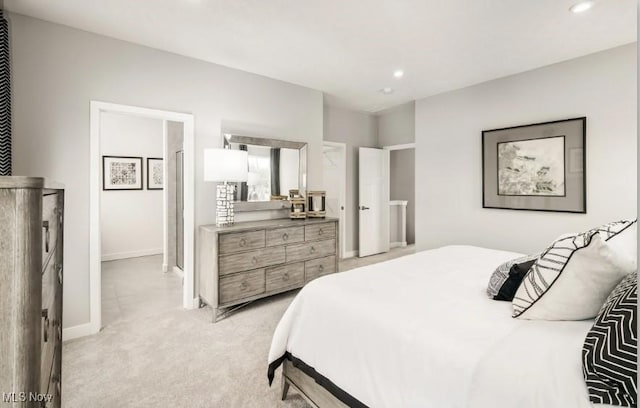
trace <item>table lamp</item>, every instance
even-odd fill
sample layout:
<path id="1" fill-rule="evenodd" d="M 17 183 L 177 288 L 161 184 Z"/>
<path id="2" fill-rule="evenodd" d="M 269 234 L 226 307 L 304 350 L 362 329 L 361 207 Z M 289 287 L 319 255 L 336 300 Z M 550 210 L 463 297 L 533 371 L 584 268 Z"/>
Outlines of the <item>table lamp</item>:
<path id="1" fill-rule="evenodd" d="M 248 151 L 224 149 L 219 148 L 217 149 L 204 149 L 204 181 L 211 181 L 221 183 L 217 185 L 216 202 L 216 226 L 231 225 L 234 223 L 234 200 L 235 184 L 227 184 L 230 182 L 246 182 L 248 178 Z"/>

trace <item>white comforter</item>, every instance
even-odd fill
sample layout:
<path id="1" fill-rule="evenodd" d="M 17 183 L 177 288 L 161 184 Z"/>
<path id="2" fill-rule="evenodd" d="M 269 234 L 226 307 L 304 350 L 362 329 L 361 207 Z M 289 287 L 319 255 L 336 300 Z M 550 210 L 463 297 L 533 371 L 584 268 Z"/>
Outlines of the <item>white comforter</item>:
<path id="1" fill-rule="evenodd" d="M 511 319 L 511 303 L 489 300 L 485 291 L 491 272 L 501 263 L 522 254 L 466 246 L 449 246 L 317 279 L 306 286 L 293 301 L 277 326 L 269 354 L 269 364 L 288 351 L 368 407 L 506 408 L 591 408 L 581 370 L 581 347 L 592 321 L 572 322 L 548 322 Z"/>

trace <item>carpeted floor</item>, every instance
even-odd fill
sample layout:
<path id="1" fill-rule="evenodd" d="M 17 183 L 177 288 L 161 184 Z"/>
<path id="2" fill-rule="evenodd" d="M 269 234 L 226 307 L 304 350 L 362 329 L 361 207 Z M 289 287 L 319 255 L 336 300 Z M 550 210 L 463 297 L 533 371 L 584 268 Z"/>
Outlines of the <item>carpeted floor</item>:
<path id="1" fill-rule="evenodd" d="M 276 407 L 305 408 L 310 407 L 294 390 L 290 390 L 286 401 L 280 401 L 280 369 L 271 388 L 267 381 L 267 355 L 275 327 L 297 291 L 291 292 L 255 302 L 215 324 L 211 324 L 211 310 L 207 308 L 187 311 L 181 308 L 181 281 L 174 275 L 161 273 L 162 257 L 156 256 L 103 263 L 103 321 L 105 328 L 98 334 L 65 342 L 63 346 L 63 377 L 62 400 L 64 408 L 165 407 L 265 408 Z M 354 258 L 341 261 L 339 266 L 342 271 L 413 253 L 413 246 L 365 258 Z"/>
<path id="2" fill-rule="evenodd" d="M 280 401 L 280 374 L 270 389 L 267 382 L 267 356 L 272 334 L 278 321 L 295 294 L 294 292 L 258 302 L 215 324 L 210 323 L 211 313 L 209 308 L 190 311 L 178 309 L 143 318 L 115 322 L 96 335 L 64 343 L 63 357 L 63 406 L 67 408 L 132 407 L 308 407 L 303 399 L 291 389 L 287 401 Z"/>

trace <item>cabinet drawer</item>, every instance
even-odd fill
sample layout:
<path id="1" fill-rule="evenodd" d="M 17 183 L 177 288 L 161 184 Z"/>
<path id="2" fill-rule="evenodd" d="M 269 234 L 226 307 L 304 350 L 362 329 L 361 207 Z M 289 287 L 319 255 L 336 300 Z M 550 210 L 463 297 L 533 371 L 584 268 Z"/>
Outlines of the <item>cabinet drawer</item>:
<path id="1" fill-rule="evenodd" d="M 301 242 L 304 241 L 305 231 L 303 226 L 298 227 L 282 228 L 271 230 L 266 231 L 266 238 L 267 246 L 283 245 L 284 244 Z"/>
<path id="2" fill-rule="evenodd" d="M 246 298 L 260 294 L 265 292 L 265 270 L 262 269 L 246 272 L 245 272 L 226 277 L 220 278 L 219 294 L 220 304 L 223 304 Z"/>
<path id="3" fill-rule="evenodd" d="M 221 234 L 219 240 L 219 250 L 220 254 L 225 254 L 232 253 L 265 247 L 265 233 L 264 229 L 259 231 L 243 232 L 239 233 Z"/>
<path id="4" fill-rule="evenodd" d="M 266 271 L 266 291 L 268 292 L 285 288 L 301 286 L 304 281 L 304 262 L 299 262 L 301 263 L 290 264 L 277 267 L 268 268 Z"/>
<path id="5" fill-rule="evenodd" d="M 323 258 L 316 259 L 305 262 L 305 281 L 307 282 L 321 276 L 337 272 L 336 271 L 336 260 L 335 256 L 331 256 Z"/>
<path id="6" fill-rule="evenodd" d="M 233 273 L 253 269 L 262 268 L 269 266 L 281 264 L 285 262 L 285 251 L 284 247 L 272 247 L 270 248 L 230 255 L 220 256 L 219 259 L 219 273 L 221 276 Z"/>
<path id="7" fill-rule="evenodd" d="M 325 223 L 309 225 L 305 226 L 305 240 L 308 241 L 321 239 L 332 238 L 336 236 L 335 222 L 330 222 L 329 223 Z"/>
<path id="8" fill-rule="evenodd" d="M 331 255 L 335 253 L 335 249 L 336 243 L 335 239 L 321 241 L 290 245 L 286 247 L 286 258 L 287 262 L 299 261 Z"/>
<path id="9" fill-rule="evenodd" d="M 56 247 L 58 235 L 60 219 L 60 215 L 58 211 L 58 194 L 51 194 L 43 196 L 43 225 L 42 223 L 43 232 L 42 237 L 43 265 L 46 265 L 50 258 Z"/>

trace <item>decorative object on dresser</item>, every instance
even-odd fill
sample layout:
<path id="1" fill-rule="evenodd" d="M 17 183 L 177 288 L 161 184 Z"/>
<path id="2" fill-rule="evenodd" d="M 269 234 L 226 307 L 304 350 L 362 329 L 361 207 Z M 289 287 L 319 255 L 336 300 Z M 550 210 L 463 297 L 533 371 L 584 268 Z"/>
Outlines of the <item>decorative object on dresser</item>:
<path id="1" fill-rule="evenodd" d="M 492 208 L 581 213 L 586 213 L 586 117 L 498 129 L 482 131 L 483 195 L 483 208 Z"/>
<path id="2" fill-rule="evenodd" d="M 23 392 L 34 396 L 40 401 L 49 401 L 46 407 L 61 407 L 62 311 L 63 248 L 63 221 L 64 191 L 61 186 L 41 178 L 17 177 L 0 177 L 0 270 L 0 370 L 0 393 L 15 393 L 16 398 Z M 34 402 L 23 406 L 37 406 Z"/>
<path id="3" fill-rule="evenodd" d="M 224 182 L 217 185 L 216 200 L 216 225 L 220 226 L 227 225 L 233 225 L 234 221 L 234 203 L 235 185 L 228 182 L 246 182 L 248 179 L 248 155 L 246 151 L 225 149 L 205 149 L 204 154 L 204 181 Z"/>
<path id="4" fill-rule="evenodd" d="M 307 198 L 308 202 L 307 207 L 307 217 L 312 218 L 324 218 L 326 215 L 326 191 L 309 191 L 307 194 Z"/>
<path id="5" fill-rule="evenodd" d="M 163 178 L 164 180 L 164 167 L 162 158 L 147 158 L 147 190 L 162 190 L 164 185 Z"/>
<path id="6" fill-rule="evenodd" d="M 290 211 L 289 218 L 294 219 L 307 219 L 306 202 L 304 197 L 297 189 L 293 189 L 289 191 Z"/>
<path id="7" fill-rule="evenodd" d="M 111 156 L 103 156 L 103 190 L 143 190 L 142 182 L 143 176 L 143 172 L 142 165 L 143 161 L 141 157 Z"/>
<path id="8" fill-rule="evenodd" d="M 232 226 L 200 226 L 199 241 L 200 266 L 198 271 L 199 293 L 201 301 L 213 307 L 213 321 L 234 309 L 254 300 L 301 287 L 308 282 L 318 277 L 338 271 L 338 254 L 339 232 L 337 219 L 328 218 L 324 219 L 297 220 L 283 219 L 236 223 Z"/>

